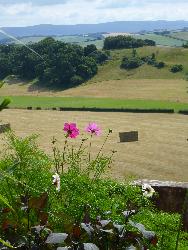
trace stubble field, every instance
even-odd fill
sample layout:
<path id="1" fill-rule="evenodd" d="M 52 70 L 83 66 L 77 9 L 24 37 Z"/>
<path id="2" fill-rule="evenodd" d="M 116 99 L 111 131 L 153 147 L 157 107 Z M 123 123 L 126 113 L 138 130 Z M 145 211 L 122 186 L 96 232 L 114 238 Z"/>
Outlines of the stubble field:
<path id="1" fill-rule="evenodd" d="M 64 122 L 76 122 L 83 135 L 78 139 L 70 141 L 70 143 L 79 144 L 82 137 L 86 137 L 84 129 L 88 122 L 95 122 L 100 125 L 103 131 L 102 136 L 94 138 L 92 149 L 93 153 L 98 151 L 102 143 L 109 128 L 111 128 L 113 131 L 105 148 L 105 152 L 109 154 L 111 150 L 117 150 L 112 167 L 107 174 L 113 178 L 122 179 L 129 177 L 155 179 L 164 180 L 187 181 L 188 173 L 188 157 L 187 152 L 188 144 L 187 140 L 188 136 L 188 117 L 176 114 L 143 114 L 121 113 L 107 113 L 85 112 L 69 112 L 33 110 L 10 110 L 1 111 L 1 120 L 4 122 L 10 122 L 12 129 L 20 136 L 26 136 L 35 133 L 39 134 L 38 142 L 41 148 L 51 154 L 51 141 L 53 136 L 57 137 L 59 141 L 59 145 L 63 148 L 63 126 Z M 139 142 L 120 143 L 118 132 L 138 130 L 139 134 Z M 5 140 L 2 139 L 5 136 L 1 134 L 0 147 L 2 153 Z"/>

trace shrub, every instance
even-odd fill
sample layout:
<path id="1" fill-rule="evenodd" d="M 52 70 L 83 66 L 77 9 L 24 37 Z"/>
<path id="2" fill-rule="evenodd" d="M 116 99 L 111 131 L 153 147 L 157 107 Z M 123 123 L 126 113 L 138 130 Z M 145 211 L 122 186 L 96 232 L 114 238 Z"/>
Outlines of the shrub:
<path id="1" fill-rule="evenodd" d="M 160 62 L 156 62 L 155 66 L 160 69 L 161 68 L 165 67 L 165 63 L 161 61 Z"/>
<path id="2" fill-rule="evenodd" d="M 102 52 L 102 51 L 97 50 L 95 51 L 94 51 L 88 55 L 91 57 L 94 59 L 95 59 L 95 61 L 99 64 L 101 64 L 105 62 L 108 58 L 108 54 L 106 52 Z"/>
<path id="3" fill-rule="evenodd" d="M 183 65 L 179 64 L 175 64 L 177 65 L 173 65 L 170 69 L 170 70 L 172 73 L 176 73 L 182 71 L 183 69 Z"/>
<path id="4" fill-rule="evenodd" d="M 142 60 L 138 57 L 132 57 L 130 58 L 124 57 L 121 64 L 121 67 L 125 69 L 133 69 L 138 67 L 142 65 L 143 64 Z"/>
<path id="5" fill-rule="evenodd" d="M 156 42 L 150 39 L 145 39 L 144 42 L 145 45 L 148 46 L 156 46 Z"/>

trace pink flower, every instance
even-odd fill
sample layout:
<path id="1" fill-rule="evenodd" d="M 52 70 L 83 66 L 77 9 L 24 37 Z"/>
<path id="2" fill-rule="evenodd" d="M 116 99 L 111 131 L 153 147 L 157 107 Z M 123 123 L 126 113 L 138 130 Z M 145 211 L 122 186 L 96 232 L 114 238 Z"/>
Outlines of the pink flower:
<path id="1" fill-rule="evenodd" d="M 64 126 L 64 131 L 67 132 L 67 137 L 74 138 L 76 138 L 79 134 L 79 129 L 77 128 L 75 123 L 65 123 Z"/>
<path id="2" fill-rule="evenodd" d="M 101 132 L 101 130 L 96 123 L 89 123 L 85 130 L 87 132 L 92 133 L 90 134 L 94 134 L 98 136 L 99 136 Z"/>

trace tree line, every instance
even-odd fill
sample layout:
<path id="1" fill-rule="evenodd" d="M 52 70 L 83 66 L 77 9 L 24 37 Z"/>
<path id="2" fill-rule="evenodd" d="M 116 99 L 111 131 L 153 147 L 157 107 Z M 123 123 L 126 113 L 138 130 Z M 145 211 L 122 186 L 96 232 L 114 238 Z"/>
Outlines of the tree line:
<path id="1" fill-rule="evenodd" d="M 141 39 L 137 39 L 133 37 L 129 36 L 117 35 L 119 36 L 112 36 L 105 38 L 104 42 L 104 46 L 103 48 L 108 50 L 111 49 L 121 49 L 126 48 L 124 49 L 132 48 L 136 48 L 146 46 L 155 46 L 156 44 L 153 40 L 147 39 L 143 40 Z"/>
<path id="2" fill-rule="evenodd" d="M 97 50 L 96 45 L 89 45 L 84 48 L 78 45 L 69 44 L 61 41 L 58 41 L 50 37 L 48 37 L 39 42 L 35 43 L 29 45 L 30 49 L 34 50 L 36 53 L 34 53 L 30 50 L 24 46 L 12 44 L 10 45 L 0 45 L 0 79 L 2 79 L 9 75 L 17 75 L 22 78 L 27 79 L 33 79 L 37 78 L 40 84 L 44 84 L 50 86 L 57 86 L 65 88 L 77 85 L 91 78 L 97 73 L 98 69 L 98 64 L 102 63 L 108 59 L 108 54 L 102 51 Z M 37 52 L 40 56 L 36 54 Z"/>

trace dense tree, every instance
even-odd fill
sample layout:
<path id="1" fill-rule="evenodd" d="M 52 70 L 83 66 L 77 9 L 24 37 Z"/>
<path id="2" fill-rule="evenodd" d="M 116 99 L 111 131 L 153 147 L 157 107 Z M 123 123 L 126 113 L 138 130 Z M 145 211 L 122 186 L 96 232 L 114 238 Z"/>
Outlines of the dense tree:
<path id="1" fill-rule="evenodd" d="M 92 57 L 97 63 L 101 64 L 105 62 L 109 57 L 107 53 L 102 51 L 97 50 L 95 51 L 94 51 L 88 55 L 90 56 L 88 57 Z"/>
<path id="2" fill-rule="evenodd" d="M 27 48 L 23 46 L 19 45 L 0 45 L 0 78 L 2 79 L 8 75 L 13 74 L 27 79 L 31 79 L 38 78 L 41 84 L 45 84 L 51 86 L 59 86 L 63 88 L 79 84 L 92 77 L 96 74 L 98 69 L 97 65 L 103 58 L 103 52 L 98 51 L 95 45 L 90 45 L 83 49 L 81 46 L 69 44 L 54 40 L 54 39 L 49 37 L 37 43 L 31 44 L 29 47 L 37 53 L 32 52 Z"/>
<path id="3" fill-rule="evenodd" d="M 104 49 L 115 49 L 132 48 L 136 48 L 146 46 L 155 46 L 155 42 L 151 40 L 147 39 L 145 40 L 139 39 L 133 38 L 135 37 L 119 35 L 117 36 L 112 36 L 105 38 L 104 43 Z"/>
<path id="4" fill-rule="evenodd" d="M 97 51 L 97 49 L 96 45 L 92 44 L 89 45 L 88 44 L 85 48 L 84 46 L 84 55 L 87 56 L 91 54 L 93 52 Z"/>

